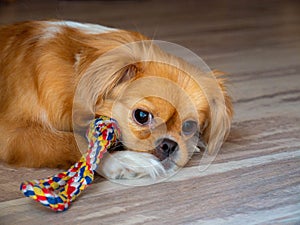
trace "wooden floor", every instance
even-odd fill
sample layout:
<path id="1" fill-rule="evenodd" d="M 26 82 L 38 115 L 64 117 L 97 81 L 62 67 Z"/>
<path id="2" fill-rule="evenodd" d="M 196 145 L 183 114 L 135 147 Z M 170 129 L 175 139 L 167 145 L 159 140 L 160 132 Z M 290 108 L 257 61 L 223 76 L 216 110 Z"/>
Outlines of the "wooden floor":
<path id="1" fill-rule="evenodd" d="M 24 180 L 48 176 L 54 174 L 58 170 L 42 169 L 12 169 L 0 163 L 0 224 L 147 224 L 285 224 L 300 224 L 300 2 L 287 0 L 277 1 L 242 0 L 238 1 L 150 1 L 26 1 L 16 0 L 15 3 L 0 3 L 0 25 L 24 20 L 56 18 L 98 23 L 126 29 L 136 30 L 156 39 L 174 42 L 190 49 L 202 57 L 211 68 L 217 68 L 230 74 L 231 91 L 234 97 L 235 115 L 232 131 L 227 142 L 213 163 L 207 170 L 200 172 L 198 168 L 200 155 L 195 155 L 186 167 L 169 180 L 153 185 L 137 187 L 116 184 L 98 177 L 95 183 L 85 191 L 66 213 L 54 213 L 23 197 L 19 190 L 19 183 Z"/>

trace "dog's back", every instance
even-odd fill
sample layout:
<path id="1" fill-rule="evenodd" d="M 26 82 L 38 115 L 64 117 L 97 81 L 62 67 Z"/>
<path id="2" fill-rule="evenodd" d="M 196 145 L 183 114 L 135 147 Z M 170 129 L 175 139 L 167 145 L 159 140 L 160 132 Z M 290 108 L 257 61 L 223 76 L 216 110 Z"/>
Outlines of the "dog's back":
<path id="1" fill-rule="evenodd" d="M 0 158 L 9 163 L 22 166 L 65 166 L 67 157 L 73 161 L 77 159 L 80 154 L 76 149 L 76 144 L 71 132 L 71 113 L 73 85 L 71 67 L 72 62 L 68 62 L 68 59 L 61 59 L 65 55 L 57 53 L 67 49 L 54 43 L 52 48 L 50 47 L 51 43 L 47 40 L 43 38 L 43 28 L 39 23 L 30 22 L 4 27 L 0 29 L 0 85 L 1 92 L 0 103 Z"/>
<path id="2" fill-rule="evenodd" d="M 51 167 L 67 167 L 78 159 L 81 154 L 78 149 L 73 135 L 72 120 L 72 109 L 75 90 L 79 81 L 89 66 L 101 55 L 117 46 L 130 42 L 145 39 L 143 35 L 133 32 L 129 32 L 92 24 L 84 24 L 67 21 L 32 21 L 6 26 L 0 28 L 0 113 L 0 159 L 12 164 L 21 166 L 38 167 L 44 166 Z"/>

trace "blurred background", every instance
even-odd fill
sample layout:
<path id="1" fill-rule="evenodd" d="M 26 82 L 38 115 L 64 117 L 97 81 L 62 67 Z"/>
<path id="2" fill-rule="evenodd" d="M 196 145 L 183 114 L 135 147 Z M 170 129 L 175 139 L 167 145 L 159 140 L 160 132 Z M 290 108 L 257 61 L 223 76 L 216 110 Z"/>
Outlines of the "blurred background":
<path id="1" fill-rule="evenodd" d="M 174 1 L 168 0 L 161 1 L 157 0 L 120 0 L 116 1 L 112 0 L 101 1 L 91 0 L 0 0 L 0 24 L 7 24 L 27 20 L 59 19 L 95 23 L 124 29 L 135 30 L 155 39 L 174 42 L 191 49 L 210 63 L 215 64 L 214 60 L 224 54 L 234 54 L 239 51 L 258 50 L 262 47 L 272 44 L 277 45 L 287 41 L 292 41 L 299 38 L 300 30 L 299 26 L 300 8 L 300 1 L 286 0 L 279 1 L 275 0 L 254 1 L 242 0 L 236 1 L 214 0 L 207 1 L 195 0 Z M 241 72 L 243 65 L 237 64 L 234 70 L 223 61 L 218 63 L 218 68 L 233 72 Z M 289 38 L 284 34 L 289 33 Z"/>

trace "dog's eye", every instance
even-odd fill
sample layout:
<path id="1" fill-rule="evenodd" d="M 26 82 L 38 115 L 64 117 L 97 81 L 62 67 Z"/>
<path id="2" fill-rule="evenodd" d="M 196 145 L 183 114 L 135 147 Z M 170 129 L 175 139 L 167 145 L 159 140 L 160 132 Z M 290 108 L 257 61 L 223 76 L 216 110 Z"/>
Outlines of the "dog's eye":
<path id="1" fill-rule="evenodd" d="M 153 119 L 153 115 L 150 113 L 141 109 L 137 109 L 133 111 L 133 117 L 136 122 L 140 125 L 149 125 L 147 124 L 151 123 L 152 119 Z"/>
<path id="2" fill-rule="evenodd" d="M 187 136 L 190 135 L 194 134 L 197 130 L 198 129 L 198 125 L 196 121 L 190 120 L 186 121 L 185 121 L 182 126 L 182 130 L 183 134 Z"/>

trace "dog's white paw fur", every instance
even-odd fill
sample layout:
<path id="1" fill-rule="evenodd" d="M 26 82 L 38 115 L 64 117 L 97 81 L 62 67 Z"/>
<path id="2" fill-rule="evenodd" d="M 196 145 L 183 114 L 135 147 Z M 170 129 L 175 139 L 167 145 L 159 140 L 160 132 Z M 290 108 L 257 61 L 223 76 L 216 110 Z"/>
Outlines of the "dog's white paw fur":
<path id="1" fill-rule="evenodd" d="M 138 152 L 128 151 L 120 151 L 112 154 L 106 154 L 101 161 L 99 166 L 97 170 L 98 173 L 110 179 L 135 179 L 148 176 L 155 178 L 165 174 L 166 172 L 163 166 L 157 158 L 151 154 Z"/>

